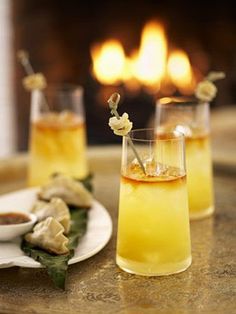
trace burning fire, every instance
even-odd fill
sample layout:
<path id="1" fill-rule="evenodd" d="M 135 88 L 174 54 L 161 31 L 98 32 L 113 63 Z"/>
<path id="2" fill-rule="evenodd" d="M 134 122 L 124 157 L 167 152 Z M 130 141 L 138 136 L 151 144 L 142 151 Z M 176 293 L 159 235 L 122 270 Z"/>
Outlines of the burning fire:
<path id="1" fill-rule="evenodd" d="M 190 63 L 188 57 L 184 51 L 180 50 L 175 50 L 170 53 L 168 60 L 167 66 L 167 70 L 168 76 L 169 76 L 172 83 L 184 94 L 191 94 L 192 90 L 194 90 L 195 84 L 195 83 Z"/>
<path id="2" fill-rule="evenodd" d="M 165 35 L 164 30 L 161 25 L 154 22 L 150 22 L 144 27 L 141 38 L 141 44 L 136 60 L 133 60 L 134 64 L 134 71 L 133 75 L 143 84 L 149 86 L 158 85 L 165 73 L 165 67 L 167 55 L 167 43 Z"/>
<path id="3" fill-rule="evenodd" d="M 93 61 L 93 70 L 96 77 L 102 84 L 106 84 L 111 85 L 119 83 L 122 79 L 123 73 L 125 69 L 125 54 L 122 46 L 120 42 L 115 40 L 110 40 L 100 45 L 97 45 L 93 47 L 91 52 Z"/>
<path id="4" fill-rule="evenodd" d="M 124 82 L 127 86 L 133 82 L 137 83 L 153 91 L 156 91 L 168 82 L 175 86 L 182 94 L 191 94 L 195 87 L 195 82 L 193 72 L 187 54 L 181 50 L 175 50 L 168 53 L 168 45 L 165 31 L 162 25 L 154 21 L 146 23 L 142 32 L 140 45 L 139 49 L 130 56 L 126 56 L 123 47 L 119 41 L 115 40 L 109 40 L 93 46 L 91 50 L 93 65 L 93 73 L 95 77 L 101 84 L 108 85 L 116 85 Z"/>

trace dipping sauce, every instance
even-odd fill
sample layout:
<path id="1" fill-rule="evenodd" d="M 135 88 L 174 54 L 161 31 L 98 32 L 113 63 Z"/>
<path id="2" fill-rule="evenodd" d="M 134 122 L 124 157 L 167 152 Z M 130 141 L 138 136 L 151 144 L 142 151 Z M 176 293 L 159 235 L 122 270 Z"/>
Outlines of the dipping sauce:
<path id="1" fill-rule="evenodd" d="M 16 212 L 7 212 L 9 213 L 4 213 L 0 214 L 0 225 L 5 225 L 18 224 L 25 223 L 30 221 L 30 218 L 26 215 L 22 213 Z"/>

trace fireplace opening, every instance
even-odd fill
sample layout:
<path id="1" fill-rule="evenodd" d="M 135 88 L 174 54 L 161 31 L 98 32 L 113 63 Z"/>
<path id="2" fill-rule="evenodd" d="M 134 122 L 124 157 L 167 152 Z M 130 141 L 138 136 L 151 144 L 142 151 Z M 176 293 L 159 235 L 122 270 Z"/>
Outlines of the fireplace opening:
<path id="1" fill-rule="evenodd" d="M 234 68 L 236 64 L 236 40 L 233 35 L 236 29 L 236 25 L 233 7 L 230 3 L 226 4 L 216 2 L 212 4 L 186 1 L 170 1 L 160 2 L 148 0 L 123 2 L 115 0 L 110 2 L 56 1 L 22 0 L 13 2 L 14 22 L 14 32 L 16 40 L 15 52 L 21 48 L 27 49 L 36 70 L 44 73 L 48 80 L 49 84 L 62 83 L 70 83 L 83 85 L 84 91 L 84 101 L 86 113 L 88 140 L 89 144 L 106 144 L 120 142 L 120 139 L 112 134 L 107 125 L 109 114 L 106 101 L 112 92 L 118 91 L 122 97 L 120 112 L 128 111 L 136 128 L 144 127 L 149 125 L 155 109 L 155 100 L 160 97 L 174 95 L 192 95 L 197 82 L 204 77 L 209 70 L 220 70 L 226 72 L 227 78 L 218 84 L 220 91 L 219 95 L 212 104 L 212 108 L 219 106 L 232 105 L 236 99 L 235 85 L 236 81 Z M 27 146 L 30 96 L 22 89 L 21 82 L 23 71 L 16 63 L 16 73 L 15 77 L 17 97 L 18 133 L 18 148 L 23 151 Z"/>

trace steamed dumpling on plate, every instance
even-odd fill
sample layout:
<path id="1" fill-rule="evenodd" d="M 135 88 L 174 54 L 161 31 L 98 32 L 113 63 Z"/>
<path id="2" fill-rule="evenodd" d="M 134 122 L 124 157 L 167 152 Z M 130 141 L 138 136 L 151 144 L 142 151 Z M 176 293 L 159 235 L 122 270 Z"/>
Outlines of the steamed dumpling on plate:
<path id="1" fill-rule="evenodd" d="M 43 186 L 38 194 L 40 199 L 48 201 L 52 198 L 55 197 L 61 198 L 66 204 L 80 207 L 89 208 L 92 206 L 92 195 L 84 186 L 81 182 L 77 181 L 72 178 L 62 175 L 57 175 L 50 180 L 50 182 Z"/>
<path id="2" fill-rule="evenodd" d="M 59 255 L 61 254 L 65 254 L 69 252 L 69 250 L 67 246 L 69 242 L 68 238 L 63 234 L 64 230 L 64 228 L 56 219 L 52 217 L 49 217 L 35 225 L 33 232 L 29 233 L 25 235 L 25 240 L 30 243 L 43 249 L 51 253 L 54 253 Z"/>
<path id="3" fill-rule="evenodd" d="M 32 211 L 37 217 L 39 221 L 43 220 L 48 217 L 53 217 L 60 223 L 61 223 L 64 228 L 65 232 L 63 233 L 68 234 L 70 229 L 70 213 L 68 207 L 65 202 L 61 199 L 55 197 L 50 200 L 50 202 L 41 201 L 37 201 L 34 206 L 33 205 Z"/>

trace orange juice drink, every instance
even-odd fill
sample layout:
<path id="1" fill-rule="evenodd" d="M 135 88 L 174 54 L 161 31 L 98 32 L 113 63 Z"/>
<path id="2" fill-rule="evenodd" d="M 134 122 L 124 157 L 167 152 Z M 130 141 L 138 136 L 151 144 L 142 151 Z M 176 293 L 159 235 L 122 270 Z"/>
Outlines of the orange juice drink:
<path id="1" fill-rule="evenodd" d="M 212 214 L 214 210 L 213 201 L 213 180 L 212 171 L 211 154 L 209 134 L 197 137 L 186 137 L 186 156 L 187 178 L 188 195 L 189 203 L 190 217 L 194 219 Z"/>
<path id="2" fill-rule="evenodd" d="M 165 275 L 179 272 L 186 269 L 191 264 L 190 234 L 189 236 L 189 220 L 187 199 L 186 176 L 171 175 L 171 168 L 168 174 L 161 176 L 150 176 L 143 177 L 140 170 L 131 170 L 126 176 L 121 176 L 120 189 L 119 220 L 117 250 L 117 263 L 121 268 L 133 273 L 144 275 Z"/>
<path id="3" fill-rule="evenodd" d="M 117 252 L 116 261 L 119 267 L 128 272 L 141 275 L 150 276 L 166 275 L 180 272 L 185 270 L 191 263 L 191 252 L 187 190 L 185 171 L 184 154 L 184 141 L 183 136 L 177 137 L 161 136 L 157 141 L 153 137 L 150 142 L 146 140 L 142 147 L 140 142 L 136 137 L 139 130 L 135 130 L 130 133 L 134 136 L 133 142 L 142 159 L 145 170 L 145 174 L 136 159 L 131 160 L 131 155 L 126 138 L 123 141 L 123 150 L 119 205 L 119 213 L 117 243 Z M 167 155 L 171 153 L 172 159 Z"/>
<path id="4" fill-rule="evenodd" d="M 44 184 L 52 174 L 59 172 L 78 178 L 84 178 L 88 173 L 88 168 L 85 151 L 86 147 L 85 125 L 83 119 L 78 115 L 72 112 L 66 111 L 59 113 L 52 113 L 52 112 L 44 114 L 37 120 L 32 122 L 31 128 L 30 149 L 30 157 L 28 179 L 31 186 Z"/>
<path id="5" fill-rule="evenodd" d="M 157 103 L 156 110 L 156 131 L 163 130 L 166 132 L 177 130 L 181 132 L 185 135 L 186 158 L 187 179 L 188 197 L 189 203 L 190 219 L 200 219 L 211 215 L 214 211 L 213 182 L 212 163 L 210 142 L 209 105 L 208 103 L 197 103 L 196 100 L 180 97 L 161 98 Z"/>

